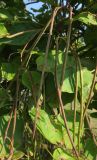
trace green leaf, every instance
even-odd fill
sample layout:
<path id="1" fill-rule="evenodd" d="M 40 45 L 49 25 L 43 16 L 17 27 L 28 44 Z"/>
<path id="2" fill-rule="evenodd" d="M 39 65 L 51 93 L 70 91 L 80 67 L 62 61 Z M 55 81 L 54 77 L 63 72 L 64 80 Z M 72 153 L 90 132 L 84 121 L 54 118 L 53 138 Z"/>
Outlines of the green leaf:
<path id="1" fill-rule="evenodd" d="M 5 37 L 0 39 L 0 45 L 4 44 L 17 45 L 21 46 L 22 45 L 26 44 L 29 40 L 33 39 L 36 35 L 36 34 L 40 32 L 40 28 L 31 27 L 35 25 L 32 23 L 27 22 L 29 23 L 20 22 L 22 23 L 16 22 L 18 23 L 14 23 L 12 26 L 8 27 L 9 36 L 8 34 L 7 38 L 5 35 Z"/>
<path id="2" fill-rule="evenodd" d="M 57 92 L 56 91 L 54 78 L 53 74 L 49 73 L 48 74 L 45 79 L 45 92 L 46 100 L 49 104 L 49 102 L 53 104 L 54 104 L 55 107 L 57 103 L 58 104 Z M 53 105 L 52 104 L 52 106 L 53 106 Z"/>
<path id="3" fill-rule="evenodd" d="M 12 159 L 13 160 L 20 160 L 24 155 L 24 153 L 20 151 L 16 151 L 13 156 Z"/>
<path id="4" fill-rule="evenodd" d="M 40 110 L 39 116 L 37 120 L 37 128 L 42 135 L 51 143 L 54 144 L 61 143 L 63 138 L 62 136 L 61 129 L 60 127 L 62 127 L 57 125 L 55 126 L 53 125 L 48 114 L 43 110 Z M 35 117 L 35 113 L 36 113 L 34 108 L 32 108 L 30 112 L 29 110 L 29 113 L 33 121 L 34 121 Z"/>
<path id="5" fill-rule="evenodd" d="M 19 65 L 13 62 L 11 63 L 2 63 L 1 68 L 2 76 L 2 80 L 6 79 L 8 81 L 12 80 L 14 77 L 18 69 Z"/>
<path id="6" fill-rule="evenodd" d="M 72 146 L 70 141 L 65 127 L 64 126 L 64 122 L 63 118 L 59 115 L 58 114 L 57 119 L 58 121 L 62 127 L 63 140 L 65 143 L 66 148 L 71 149 L 72 149 Z M 74 115 L 74 111 L 66 110 L 65 111 L 67 121 L 68 129 L 69 127 L 71 137 L 73 138 L 73 130 L 74 132 L 73 127 Z M 75 131 L 75 147 L 78 143 L 78 134 L 79 122 L 80 116 L 78 112 L 76 115 Z M 83 136 L 84 129 L 85 128 L 81 128 L 81 133 Z M 82 148 L 82 143 L 80 143 L 80 148 Z"/>
<path id="7" fill-rule="evenodd" d="M 12 16 L 7 9 L 1 8 L 0 9 L 0 20 L 7 20 L 11 21 L 12 20 Z"/>
<path id="8" fill-rule="evenodd" d="M 60 144 L 64 145 L 65 143 L 66 148 L 71 149 L 72 149 L 72 145 L 71 144 L 65 127 L 64 124 L 63 118 L 59 115 L 55 118 L 52 117 L 43 110 L 39 110 L 39 113 L 36 123 L 37 128 L 39 131 L 44 137 L 45 138 L 51 143 L 54 144 Z M 66 111 L 67 123 L 70 130 L 70 133 L 73 137 L 73 121 L 74 113 L 69 110 L 70 111 Z M 75 139 L 76 139 L 75 144 L 77 145 L 78 128 L 79 124 L 79 114 L 77 114 L 77 119 L 75 127 L 76 128 L 75 131 L 76 134 Z M 35 108 L 32 108 L 29 112 L 30 115 L 33 122 L 35 120 L 35 116 L 36 112 Z"/>
<path id="9" fill-rule="evenodd" d="M 73 58 L 70 56 L 69 55 L 66 69 L 65 78 L 65 79 L 63 83 L 62 90 L 63 92 L 67 92 L 72 93 L 74 92 L 74 87 L 75 89 L 74 83 L 75 67 L 74 58 Z M 53 75 L 55 74 L 55 50 L 52 50 L 49 54 L 46 66 L 45 65 L 45 70 L 46 72 L 50 72 L 54 74 Z M 57 73 L 59 84 L 60 82 L 62 69 L 63 61 L 63 57 L 64 57 L 62 52 L 60 51 L 59 50 L 58 59 Z M 37 59 L 37 62 L 36 60 L 38 70 L 42 71 L 44 64 L 44 56 L 45 55 L 41 56 Z M 72 63 L 69 63 L 70 62 Z"/>
<path id="10" fill-rule="evenodd" d="M 78 20 L 86 24 L 87 25 L 97 25 L 97 19 L 96 15 L 89 12 L 83 12 L 81 13 L 73 19 L 75 20 L 73 21 Z"/>
<path id="11" fill-rule="evenodd" d="M 74 93 L 75 89 L 75 84 L 76 86 L 75 81 L 76 69 L 74 57 L 70 56 L 68 56 L 67 64 L 65 74 L 65 76 L 62 87 L 62 92 Z M 93 75 L 92 77 L 92 75 L 91 71 L 87 70 L 87 68 L 82 68 L 83 78 L 83 95 L 84 101 L 85 101 L 88 95 L 89 89 L 91 85 Z M 45 67 L 45 71 L 48 72 L 54 73 L 53 74 L 54 76 L 55 72 L 55 52 L 54 50 L 50 52 L 48 58 L 47 63 Z M 59 85 L 60 83 L 62 71 L 63 59 L 63 53 L 60 51 L 58 55 L 58 59 L 57 74 Z M 36 60 L 38 70 L 42 71 L 44 64 L 44 55 L 37 58 L 37 62 Z M 78 82 L 79 92 L 81 87 L 80 80 L 80 71 L 78 71 Z"/>
<path id="12" fill-rule="evenodd" d="M 16 45 L 20 46 L 26 44 L 30 39 L 34 39 L 32 38 L 36 36 L 35 35 L 39 32 L 33 31 L 31 31 L 27 33 L 25 32 L 24 34 L 17 36 L 16 36 L 12 38 L 4 38 L 0 39 L 0 45 L 5 44 Z"/>
<path id="13" fill-rule="evenodd" d="M 97 82 L 95 85 L 95 91 L 97 91 Z"/>
<path id="14" fill-rule="evenodd" d="M 39 72 L 33 71 L 25 71 L 22 76 L 22 81 L 23 85 L 27 87 L 28 89 L 32 90 L 33 85 L 34 86 L 38 86 L 37 85 L 39 86 L 41 75 Z"/>
<path id="15" fill-rule="evenodd" d="M 84 36 L 84 38 L 86 45 L 90 46 L 90 47 L 97 47 L 96 41 L 97 41 L 97 27 L 95 26 L 90 26 L 92 27 L 88 27 L 85 31 Z M 94 52 L 95 50 L 91 51 L 90 49 L 90 52 Z M 96 52 L 95 55 L 97 52 L 97 48 L 96 48 Z M 93 53 L 92 54 L 93 56 Z M 94 49 L 95 49 L 95 48 L 94 48 Z"/>
<path id="16" fill-rule="evenodd" d="M 83 88 L 83 96 L 82 94 L 83 98 L 83 102 L 85 102 L 87 100 L 89 93 L 92 82 L 93 76 L 91 72 L 92 71 L 87 70 L 87 68 L 83 68 L 85 69 L 82 69 L 82 74 Z M 80 74 L 78 79 L 79 87 L 79 93 L 81 88 L 80 79 Z M 78 74 L 79 74 L 79 73 L 78 72 Z"/>
<path id="17" fill-rule="evenodd" d="M 6 89 L 2 88 L 0 88 L 0 108 L 4 108 L 3 107 L 5 108 L 10 106 L 10 102 L 11 98 L 8 93 Z"/>
<path id="18" fill-rule="evenodd" d="M 85 155 L 87 159 L 92 160 L 96 160 L 97 156 L 97 147 L 94 143 L 92 139 L 87 139 L 86 142 L 85 151 Z"/>
<path id="19" fill-rule="evenodd" d="M 6 28 L 3 23 L 0 23 L 0 38 L 1 38 L 7 35 L 8 33 L 7 29 Z"/>
<path id="20" fill-rule="evenodd" d="M 60 148 L 59 148 L 55 149 L 55 151 L 53 153 L 53 159 L 56 160 L 62 160 L 60 159 L 65 160 L 76 160 L 76 158 L 74 158 L 71 154 Z"/>

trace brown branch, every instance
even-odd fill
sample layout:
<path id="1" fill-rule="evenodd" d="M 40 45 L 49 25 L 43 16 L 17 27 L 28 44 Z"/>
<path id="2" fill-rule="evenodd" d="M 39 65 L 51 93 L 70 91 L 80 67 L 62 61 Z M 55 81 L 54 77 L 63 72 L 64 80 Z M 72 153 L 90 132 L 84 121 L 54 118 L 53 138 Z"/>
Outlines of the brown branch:
<path id="1" fill-rule="evenodd" d="M 75 153 L 76 156 L 79 160 L 79 155 L 74 144 L 71 136 L 70 133 L 67 122 L 66 116 L 64 110 L 64 108 L 61 96 L 60 88 L 58 86 L 57 90 L 59 102 L 62 114 L 64 122 L 68 136 L 70 141 Z"/>
<path id="2" fill-rule="evenodd" d="M 79 155 L 76 149 L 71 136 L 70 133 L 68 126 L 66 117 L 63 104 L 61 96 L 61 91 L 64 79 L 65 72 L 66 68 L 67 59 L 70 43 L 71 28 L 72 24 L 72 8 L 70 5 L 70 9 L 69 20 L 70 20 L 68 30 L 67 40 L 66 49 L 64 60 L 63 65 L 61 79 L 61 87 L 58 83 L 57 70 L 57 61 L 58 57 L 56 56 L 55 67 L 55 79 L 57 92 L 59 103 L 60 108 L 62 116 L 63 116 L 64 124 L 65 125 L 68 136 L 74 151 L 77 158 L 79 159 Z M 58 46 L 56 46 L 56 53 L 57 54 L 59 54 L 57 53 L 58 51 Z"/>
<path id="3" fill-rule="evenodd" d="M 72 21 L 72 17 L 73 9 L 70 5 L 69 21 L 69 25 L 68 29 L 67 40 L 66 47 L 64 50 L 64 58 L 62 70 L 61 79 L 60 84 L 61 90 L 62 88 L 62 87 L 64 79 L 66 68 L 67 61 L 69 48 L 70 46 L 70 39 L 71 33 Z M 65 50 L 66 49 L 66 52 Z"/>
<path id="4" fill-rule="evenodd" d="M 96 79 L 97 71 L 97 54 L 96 57 L 96 65 L 95 72 L 94 73 L 92 82 L 89 94 L 86 106 L 85 107 L 83 115 L 83 120 L 85 118 L 86 112 L 90 103 L 93 91 Z"/>
<path id="5" fill-rule="evenodd" d="M 76 117 L 76 113 L 77 101 L 78 87 L 78 72 L 77 74 L 78 70 L 78 64 L 76 56 L 74 55 L 76 66 L 76 70 L 75 83 L 75 91 L 74 104 L 74 116 L 73 129 L 74 130 L 73 133 L 73 140 L 75 143 L 75 131 Z"/>
<path id="6" fill-rule="evenodd" d="M 14 152 L 14 138 L 16 126 L 16 118 L 17 116 L 16 115 L 18 103 L 19 93 L 19 74 L 17 74 L 16 88 L 16 94 L 14 108 L 14 114 L 13 127 L 11 141 L 11 145 L 12 143 L 10 150 L 10 154 L 8 160 L 11 160 Z"/>
<path id="7" fill-rule="evenodd" d="M 46 25 L 40 33 L 33 45 L 30 50 L 33 51 L 31 50 L 35 50 L 34 49 L 38 43 L 45 32 L 51 23 L 51 18 Z M 24 66 L 25 64 L 26 63 L 26 67 L 27 67 L 30 59 L 32 55 L 30 54 L 29 53 L 25 60 L 22 66 Z M 27 64 L 26 62 L 27 61 Z"/>
<path id="8" fill-rule="evenodd" d="M 55 79 L 56 89 L 58 87 L 58 83 L 57 72 L 58 58 L 58 54 L 59 48 L 59 37 L 57 37 L 56 40 L 56 50 L 55 63 Z M 60 108 L 59 106 L 60 115 L 62 115 L 62 113 Z"/>
<path id="9" fill-rule="evenodd" d="M 8 160 L 11 160 L 14 152 L 14 137 L 16 125 L 16 110 L 18 109 L 14 108 L 14 114 L 13 127 L 12 135 L 11 140 L 10 153 L 9 158 L 8 156 Z"/>
<path id="10" fill-rule="evenodd" d="M 41 38 L 47 29 L 51 22 L 51 19 L 50 19 L 39 35 L 35 41 L 32 47 L 31 47 L 29 52 L 26 56 L 24 60 L 22 60 L 23 55 L 30 42 L 32 39 L 32 38 L 26 43 L 20 54 L 21 56 L 21 62 L 22 62 L 20 67 L 15 76 L 7 88 L 7 90 L 9 90 L 16 78 L 18 73 L 20 72 L 22 68 L 26 65 L 26 68 L 31 57 L 30 51 L 34 50 L 34 49 Z"/>
<path id="11" fill-rule="evenodd" d="M 81 132 L 83 125 L 82 126 L 83 122 L 83 110 L 84 110 L 83 106 L 84 108 L 83 103 L 83 76 L 81 63 L 79 58 L 77 55 L 78 66 L 79 64 L 80 78 L 80 83 L 81 89 L 80 93 L 81 91 L 80 95 L 81 94 L 80 98 L 81 96 L 80 105 L 80 118 L 78 132 L 78 149 L 80 152 L 80 142 L 81 136 Z"/>
<path id="12" fill-rule="evenodd" d="M 24 5 L 29 5 L 34 4 L 39 2 L 39 0 L 38 0 L 34 2 L 29 2 Z"/>
<path id="13" fill-rule="evenodd" d="M 90 131 L 94 141 L 94 142 L 97 147 L 97 141 L 94 134 L 93 134 L 91 126 L 89 121 L 89 117 L 87 113 L 86 114 L 86 118 Z"/>
<path id="14" fill-rule="evenodd" d="M 39 89 L 37 102 L 36 107 L 36 113 L 34 125 L 33 134 L 33 139 L 35 137 L 36 127 L 36 123 L 39 112 L 39 106 L 40 96 L 42 91 L 42 87 L 44 79 L 45 67 L 46 69 L 48 55 L 49 51 L 49 49 L 51 38 L 53 29 L 55 17 L 58 11 L 61 7 L 56 7 L 53 13 L 51 20 L 51 24 L 49 33 L 48 38 L 46 49 L 45 57 L 44 64 L 41 77 Z"/>
<path id="15" fill-rule="evenodd" d="M 27 33 L 34 31 L 37 31 L 33 29 L 33 30 L 22 31 L 11 35 L 10 34 L 4 37 L 10 38 L 13 38 L 24 34 Z M 36 29 L 39 30 L 40 32 L 40 29 Z M 36 32 L 35 36 L 37 34 Z"/>
<path id="16" fill-rule="evenodd" d="M 61 96 L 61 90 L 58 83 L 57 70 L 58 55 L 58 40 L 57 38 L 56 47 L 56 53 L 55 66 L 55 80 L 57 92 L 59 102 L 60 110 L 61 115 L 63 116 L 64 124 L 66 128 L 67 133 L 70 141 L 75 153 L 76 156 L 79 160 L 79 155 L 76 149 L 71 136 L 70 133 L 68 126 L 66 117 L 63 104 Z"/>
<path id="17" fill-rule="evenodd" d="M 11 120 L 12 120 L 13 108 L 12 109 L 10 114 L 10 118 L 8 122 L 7 127 L 5 131 L 4 138 L 4 144 L 5 142 L 5 141 L 7 138 L 8 131 L 10 126 Z"/>

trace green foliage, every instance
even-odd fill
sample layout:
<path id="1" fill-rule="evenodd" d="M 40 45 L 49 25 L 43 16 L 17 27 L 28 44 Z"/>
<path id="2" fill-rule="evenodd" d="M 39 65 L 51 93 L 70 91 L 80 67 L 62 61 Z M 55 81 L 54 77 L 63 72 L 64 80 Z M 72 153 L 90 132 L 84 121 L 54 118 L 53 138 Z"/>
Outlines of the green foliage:
<path id="1" fill-rule="evenodd" d="M 85 32 L 85 38 L 84 36 L 85 40 L 85 41 L 87 45 L 91 45 L 96 46 L 96 39 L 97 31 L 97 27 L 95 27 L 91 26 L 93 27 L 88 27 Z"/>
<path id="2" fill-rule="evenodd" d="M 92 140 L 93 139 L 88 139 L 86 143 L 85 150 L 85 155 L 87 159 L 94 159 L 92 160 L 96 159 L 97 153 L 97 148 Z M 92 147 L 91 148 L 91 146 L 92 146 Z"/>
<path id="3" fill-rule="evenodd" d="M 73 93 L 74 93 L 75 89 L 75 80 L 76 70 L 74 57 L 70 56 L 68 56 L 68 59 L 66 69 L 64 81 L 62 87 L 62 92 Z M 87 98 L 87 94 L 88 96 L 89 89 L 91 85 L 92 79 L 92 75 L 91 71 L 90 71 L 85 68 L 82 69 L 83 83 L 83 94 L 84 102 Z M 54 50 L 50 53 L 49 54 L 47 64 L 45 70 L 47 72 L 52 72 L 50 73 L 55 74 L 55 52 Z M 63 53 L 59 53 L 58 55 L 58 59 L 57 74 L 58 80 L 60 84 L 60 82 L 62 69 L 63 57 Z M 42 71 L 44 63 L 44 56 L 45 55 L 41 56 L 37 59 L 37 66 L 38 70 Z M 78 81 L 79 93 L 80 91 L 81 86 L 80 81 L 80 69 L 77 74 L 78 74 Z M 52 91 L 53 93 L 53 90 Z"/>
<path id="4" fill-rule="evenodd" d="M 45 160 L 43 159 L 52 160 L 77 160 L 74 150 L 67 132 L 66 123 L 71 137 L 76 150 L 79 154 L 79 160 L 95 160 L 97 155 L 97 128 L 95 127 L 97 123 L 97 109 L 96 105 L 97 101 L 97 74 L 95 68 L 97 68 L 97 46 L 97 17 L 96 13 L 97 9 L 97 3 L 93 0 L 88 0 L 84 1 L 80 0 L 77 1 L 71 0 L 66 7 L 65 1 L 54 0 L 28 1 L 26 5 L 21 0 L 2 0 L 0 3 L 0 159 L 7 159 L 10 155 L 12 160 L 24 159 L 27 160 Z M 52 24 L 52 33 L 51 40 L 49 35 L 50 25 L 47 26 L 48 22 L 52 19 L 53 10 L 61 6 L 54 18 L 54 27 Z M 70 40 L 70 45 L 68 36 L 70 32 L 69 6 L 73 7 L 72 22 Z M 63 83 L 61 87 L 61 95 L 60 92 L 60 88 L 62 77 L 63 62 L 65 65 L 65 74 L 63 77 Z M 39 9 L 35 9 L 34 6 L 39 2 L 43 2 Z M 31 10 L 27 11 L 26 8 L 31 2 Z M 35 141 L 31 139 L 36 128 L 35 137 Z M 87 117 L 84 119 L 85 107 L 88 107 L 86 109 Z M 4 136 L 7 131 L 7 137 L 4 143 Z M 62 117 L 65 112 L 66 118 Z M 63 103 L 59 102 L 60 97 Z M 59 53 L 55 53 L 57 49 Z M 11 122 L 9 121 L 12 115 Z M 7 126 L 8 126 L 8 130 L 6 131 Z M 56 42 L 58 37 L 58 43 Z M 16 120 L 16 126 L 15 123 L 15 118 Z"/>
<path id="5" fill-rule="evenodd" d="M 76 18 L 75 16 L 74 20 L 78 20 L 86 24 L 87 25 L 97 25 L 97 20 L 96 15 L 93 14 L 89 12 L 84 12 L 80 13 Z"/>
<path id="6" fill-rule="evenodd" d="M 54 160 L 66 159 L 69 160 L 74 160 L 76 159 L 62 149 L 60 148 L 58 148 L 54 151 L 53 156 Z"/>
<path id="7" fill-rule="evenodd" d="M 64 145 L 64 143 L 67 149 L 72 149 L 72 147 L 69 139 L 68 136 L 66 129 L 64 126 L 64 122 L 62 117 L 59 115 L 55 118 L 46 113 L 44 110 L 40 110 L 37 122 L 37 128 L 39 131 L 50 143 L 55 144 L 59 144 Z M 70 130 L 71 135 L 73 135 L 73 127 L 72 122 L 74 117 L 74 113 L 73 110 L 70 114 L 70 110 L 66 110 L 66 114 L 68 126 Z M 75 126 L 76 130 L 75 128 L 76 138 L 76 146 L 77 144 L 77 139 L 79 120 L 79 115 L 77 112 L 77 120 Z M 32 108 L 30 112 L 29 110 L 29 113 L 33 121 L 34 121 L 35 117 L 35 108 Z"/>
<path id="8" fill-rule="evenodd" d="M 6 28 L 5 27 L 3 23 L 0 23 L 0 38 L 7 35 L 7 33 L 8 33 Z"/>
<path id="9" fill-rule="evenodd" d="M 12 15 L 10 13 L 7 9 L 1 8 L 0 9 L 0 20 L 5 21 L 5 20 L 8 21 L 9 19 L 9 21 L 13 19 Z"/>
<path id="10" fill-rule="evenodd" d="M 18 69 L 18 64 L 14 63 L 2 63 L 1 67 L 2 79 L 5 80 L 9 81 L 13 79 Z"/>
<path id="11" fill-rule="evenodd" d="M 39 85 L 40 80 L 41 76 L 39 72 L 32 71 L 31 73 L 31 71 L 27 71 L 23 73 L 22 78 L 22 82 L 24 85 L 25 86 L 29 89 L 31 90 L 33 86 L 34 86 L 37 85 L 35 86 Z"/>
<path id="12" fill-rule="evenodd" d="M 0 88 L 0 109 L 4 108 L 9 107 L 10 103 L 10 100 L 11 98 L 7 91 L 3 88 Z"/>
<path id="13" fill-rule="evenodd" d="M 49 141 L 53 144 L 61 143 L 65 143 L 61 141 L 63 141 L 63 135 L 61 130 L 61 126 L 56 123 L 58 122 L 51 122 L 51 120 L 48 114 L 43 110 L 42 111 L 41 109 L 40 114 L 37 121 L 37 127 L 42 135 Z M 35 114 L 35 109 L 32 109 L 30 112 L 30 113 L 32 120 L 34 120 Z"/>

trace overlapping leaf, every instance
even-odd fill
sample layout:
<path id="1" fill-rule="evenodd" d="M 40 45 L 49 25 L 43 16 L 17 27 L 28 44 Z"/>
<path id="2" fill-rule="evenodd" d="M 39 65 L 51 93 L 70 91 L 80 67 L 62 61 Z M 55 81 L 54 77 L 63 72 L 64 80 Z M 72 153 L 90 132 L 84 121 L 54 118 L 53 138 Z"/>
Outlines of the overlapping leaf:
<path id="1" fill-rule="evenodd" d="M 69 139 L 66 129 L 64 125 L 64 122 L 61 116 L 59 114 L 55 119 L 53 118 L 43 110 L 40 110 L 39 113 L 38 118 L 36 123 L 37 127 L 37 128 L 39 131 L 44 137 L 45 138 L 51 143 L 54 144 L 65 144 L 66 147 L 70 149 L 72 149 L 72 146 Z M 67 111 L 66 112 L 68 124 L 68 128 L 69 127 L 71 135 L 73 136 L 73 114 L 75 113 Z M 30 115 L 32 120 L 34 121 L 35 120 L 35 116 L 36 112 L 35 113 L 35 108 L 32 108 L 29 112 Z M 79 124 L 78 119 L 79 119 L 79 115 L 77 114 L 76 131 L 76 143 L 77 145 L 77 140 L 78 128 Z"/>
<path id="2" fill-rule="evenodd" d="M 63 137 L 62 138 L 61 126 L 59 125 L 55 125 L 57 124 L 53 125 L 52 123 L 49 116 L 44 110 L 40 110 L 40 112 L 39 116 L 37 120 L 37 128 L 42 135 L 50 142 L 53 144 L 62 143 Z M 34 121 L 35 117 L 35 109 L 30 109 L 32 110 L 28 113 L 30 114 L 32 120 Z"/>
<path id="3" fill-rule="evenodd" d="M 68 56 L 68 59 L 66 68 L 65 75 L 63 83 L 62 90 L 63 92 L 74 93 L 75 89 L 75 84 L 76 86 L 75 82 L 76 68 L 76 67 L 74 58 L 72 56 Z M 86 100 L 89 90 L 90 87 L 92 82 L 92 76 L 93 78 L 91 71 L 87 70 L 89 69 L 84 68 L 82 69 L 83 83 L 83 90 L 84 96 L 83 94 L 84 100 Z M 55 74 L 55 52 L 53 51 L 50 53 L 49 54 L 47 62 L 47 66 L 46 64 L 45 69 L 46 72 L 50 72 L 54 74 L 53 75 Z M 60 84 L 61 75 L 62 73 L 63 57 L 63 53 L 61 52 L 59 52 L 58 57 L 57 74 L 58 80 Z M 37 61 L 37 66 L 38 70 L 42 71 L 44 64 L 44 56 L 40 56 L 37 60 L 36 63 Z M 79 92 L 81 87 L 80 78 L 80 71 L 78 71 L 78 82 Z"/>

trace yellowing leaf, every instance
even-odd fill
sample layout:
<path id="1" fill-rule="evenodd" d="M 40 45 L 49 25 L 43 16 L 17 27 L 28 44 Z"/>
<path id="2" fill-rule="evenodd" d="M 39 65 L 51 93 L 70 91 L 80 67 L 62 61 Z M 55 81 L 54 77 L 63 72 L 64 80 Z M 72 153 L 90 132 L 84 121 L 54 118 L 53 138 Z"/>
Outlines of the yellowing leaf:
<path id="1" fill-rule="evenodd" d="M 81 13 L 73 19 L 75 20 L 73 21 L 78 20 L 88 25 L 97 25 L 97 16 L 96 15 L 89 12 L 83 12 Z"/>
<path id="2" fill-rule="evenodd" d="M 0 38 L 1 38 L 7 35 L 8 33 L 6 28 L 3 23 L 0 23 Z"/>

